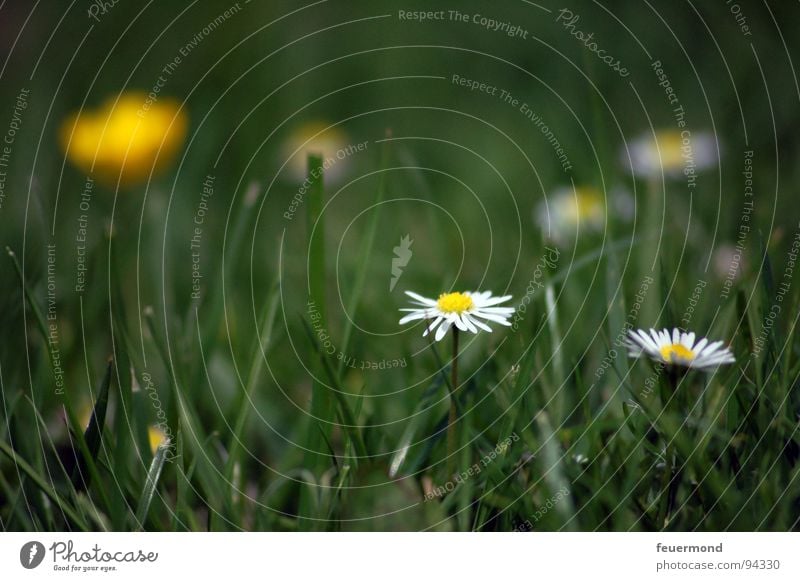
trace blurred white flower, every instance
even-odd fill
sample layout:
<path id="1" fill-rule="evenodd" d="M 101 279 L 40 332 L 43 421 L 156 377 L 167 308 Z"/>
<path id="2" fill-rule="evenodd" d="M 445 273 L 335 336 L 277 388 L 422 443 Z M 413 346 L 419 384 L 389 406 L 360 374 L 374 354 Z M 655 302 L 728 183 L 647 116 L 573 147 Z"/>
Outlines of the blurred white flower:
<path id="1" fill-rule="evenodd" d="M 649 334 L 643 330 L 629 331 L 627 343 L 630 357 L 638 358 L 646 356 L 657 362 L 673 366 L 678 366 L 703 370 L 710 370 L 724 364 L 734 363 L 735 359 L 729 348 L 722 348 L 724 341 L 709 342 L 707 338 L 703 338 L 695 343 L 695 333 L 682 332 L 676 328 L 670 333 L 668 329 L 657 331 L 650 329 Z"/>
<path id="2" fill-rule="evenodd" d="M 629 142 L 627 149 L 623 148 L 621 155 L 622 164 L 636 174 L 646 177 L 658 177 L 662 172 L 669 177 L 674 177 L 686 172 L 694 172 L 714 166 L 718 163 L 717 143 L 714 134 L 707 132 L 692 133 L 688 131 L 664 130 L 656 133 L 655 137 L 649 133 Z"/>
<path id="3" fill-rule="evenodd" d="M 499 297 L 492 297 L 491 291 L 479 292 L 460 292 L 442 293 L 437 300 L 424 297 L 411 291 L 405 291 L 418 307 L 399 309 L 410 312 L 399 320 L 400 325 L 413 321 L 424 320 L 431 322 L 423 334 L 425 336 L 435 329 L 435 340 L 439 341 L 444 337 L 451 326 L 455 325 L 457 329 L 477 334 L 479 329 L 489 332 L 493 330 L 481 319 L 507 326 L 511 326 L 507 319 L 513 314 L 515 308 L 495 306 L 512 299 L 510 295 Z"/>
<path id="4" fill-rule="evenodd" d="M 605 205 L 602 193 L 595 188 L 587 187 L 578 187 L 574 189 L 567 187 L 560 187 L 536 206 L 534 218 L 539 227 L 547 234 L 550 239 L 559 244 L 563 244 L 577 237 L 579 230 L 596 232 L 602 230 L 605 220 Z"/>
<path id="5" fill-rule="evenodd" d="M 721 279 L 729 278 L 732 282 L 740 278 L 742 271 L 746 266 L 745 261 L 745 257 L 742 250 L 731 244 L 723 243 L 714 251 L 712 259 L 713 269 L 714 273 Z"/>
<path id="6" fill-rule="evenodd" d="M 576 464 L 583 465 L 587 464 L 589 460 L 588 459 L 585 455 L 581 454 L 575 454 L 571 457 Z"/>
<path id="7" fill-rule="evenodd" d="M 350 143 L 347 133 L 325 122 L 316 121 L 302 124 L 294 130 L 284 144 L 281 152 L 283 160 L 288 160 L 285 170 L 293 181 L 301 182 L 307 177 L 307 155 L 312 154 L 318 154 L 322 156 L 326 182 L 333 183 L 340 181 L 345 173 L 349 155 L 345 156 L 340 152 L 347 152 Z"/>

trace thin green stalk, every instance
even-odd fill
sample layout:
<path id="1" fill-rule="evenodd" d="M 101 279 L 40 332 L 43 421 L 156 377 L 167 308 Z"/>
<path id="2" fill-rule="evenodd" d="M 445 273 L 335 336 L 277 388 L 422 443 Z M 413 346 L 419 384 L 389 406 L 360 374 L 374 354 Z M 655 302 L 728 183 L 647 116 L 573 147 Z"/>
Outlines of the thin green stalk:
<path id="1" fill-rule="evenodd" d="M 664 530 L 668 524 L 669 512 L 669 492 L 672 473 L 672 447 L 667 442 L 664 452 L 664 468 L 661 481 L 660 488 L 659 509 L 657 521 L 658 525 Z"/>
<path id="2" fill-rule="evenodd" d="M 316 323 L 323 329 L 327 329 L 327 315 L 325 285 L 326 265 L 324 240 L 325 236 L 324 219 L 322 215 L 324 204 L 323 162 L 321 155 L 312 154 L 308 155 L 308 180 L 311 185 L 308 189 L 307 206 L 309 302 L 320 316 Z M 311 410 L 311 421 L 313 425 L 308 428 L 308 465 L 313 466 L 315 475 L 319 475 L 330 467 L 331 460 L 328 456 L 324 440 L 330 440 L 332 435 L 332 426 L 335 421 L 334 402 L 328 386 L 315 379 L 312 381 Z"/>
<path id="3" fill-rule="evenodd" d="M 228 459 L 225 468 L 226 480 L 232 481 L 235 467 L 240 460 L 245 429 L 252 408 L 256 390 L 262 375 L 267 350 L 271 347 L 275 317 L 278 309 L 280 296 L 276 284 L 268 302 L 264 308 L 260 320 L 258 331 L 259 335 L 252 350 L 251 365 L 241 399 L 237 406 L 238 410 L 234 426 L 233 436 L 229 445 Z M 231 494 L 225 496 L 232 506 L 239 495 L 232 489 Z"/>
<path id="4" fill-rule="evenodd" d="M 553 389 L 549 395 L 553 402 L 559 425 L 563 420 L 563 400 L 564 386 L 566 375 L 563 352 L 563 340 L 558 321 L 558 315 L 555 291 L 553 283 L 546 284 L 545 297 L 547 312 L 547 323 L 550 334 L 553 365 L 552 364 L 553 376 Z"/>
<path id="5" fill-rule="evenodd" d="M 657 523 L 665 530 L 669 521 L 672 501 L 677 490 L 679 476 L 677 472 L 673 478 L 673 466 L 677 466 L 677 454 L 671 442 L 677 439 L 677 430 L 674 434 L 664 433 L 665 443 L 664 461 L 665 465 L 660 487 L 659 510 Z M 677 391 L 684 375 L 671 366 L 666 370 L 666 382 L 669 386 L 670 392 L 668 396 L 662 393 L 662 412 L 665 416 L 665 425 L 670 427 L 676 424 L 669 420 L 669 413 L 674 409 L 678 418 L 686 414 L 686 407 L 683 403 L 683 399 Z"/>
<path id="6" fill-rule="evenodd" d="M 165 445 L 160 445 L 157 450 L 149 468 L 145 484 L 140 497 L 136 512 L 136 519 L 139 530 L 145 530 L 145 525 L 150 507 L 157 490 L 158 483 L 167 458 L 169 447 Z"/>
<path id="7" fill-rule="evenodd" d="M 458 365 L 459 337 L 458 330 L 454 325 L 453 330 L 453 351 L 451 363 L 450 406 L 447 431 L 447 479 L 451 478 L 455 472 L 456 452 L 457 443 L 456 426 L 458 415 L 456 400 L 456 394 L 458 387 Z"/>

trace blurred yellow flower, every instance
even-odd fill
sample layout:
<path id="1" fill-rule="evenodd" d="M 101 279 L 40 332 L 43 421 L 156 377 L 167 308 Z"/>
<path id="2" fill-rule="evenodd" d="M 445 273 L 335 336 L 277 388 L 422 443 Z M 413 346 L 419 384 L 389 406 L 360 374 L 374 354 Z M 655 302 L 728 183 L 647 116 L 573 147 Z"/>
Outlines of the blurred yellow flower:
<path id="1" fill-rule="evenodd" d="M 144 93 L 130 92 L 109 99 L 96 110 L 85 110 L 72 114 L 62 124 L 60 137 L 62 147 L 70 160 L 83 171 L 95 175 L 99 181 L 115 186 L 118 179 L 124 185 L 129 185 L 146 180 L 152 171 L 157 172 L 170 164 L 183 142 L 187 131 L 188 121 L 178 102 L 171 99 L 161 99 L 150 102 Z"/>
<path id="2" fill-rule="evenodd" d="M 78 416 L 80 424 L 84 431 L 87 429 L 90 423 L 93 412 L 93 407 L 90 403 L 86 402 L 81 404 L 78 408 Z"/>
<path id="3" fill-rule="evenodd" d="M 301 182 L 307 177 L 307 154 L 318 154 L 322 156 L 325 179 L 329 182 L 337 182 L 344 176 L 348 158 L 351 154 L 348 134 L 336 127 L 331 127 L 329 123 L 318 121 L 313 121 L 300 125 L 287 139 L 282 149 L 282 161 L 287 161 L 285 169 L 293 181 Z"/>
<path id="4" fill-rule="evenodd" d="M 669 176 L 684 174 L 689 175 L 696 171 L 716 165 L 718 157 L 716 140 L 713 134 L 706 132 L 693 133 L 687 130 L 664 130 L 656 133 L 655 138 L 649 134 L 631 141 L 621 154 L 622 163 L 634 173 L 647 177 L 656 177 L 661 175 L 662 171 Z"/>
<path id="5" fill-rule="evenodd" d="M 148 426 L 148 437 L 151 451 L 154 455 L 159 447 L 168 443 L 168 438 L 164 430 L 157 426 Z"/>
<path id="6" fill-rule="evenodd" d="M 539 226 L 551 240 L 560 244 L 576 238 L 579 228 L 584 230 L 595 231 L 601 230 L 605 222 L 605 204 L 603 194 L 598 190 L 591 187 L 562 187 L 557 189 L 537 206 L 534 217 Z"/>

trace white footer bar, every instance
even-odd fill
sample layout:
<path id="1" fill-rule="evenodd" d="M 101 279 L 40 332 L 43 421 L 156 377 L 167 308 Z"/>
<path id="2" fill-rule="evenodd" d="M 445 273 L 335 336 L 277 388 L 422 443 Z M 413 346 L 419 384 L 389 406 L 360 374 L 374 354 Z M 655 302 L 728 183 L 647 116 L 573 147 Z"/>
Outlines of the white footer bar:
<path id="1" fill-rule="evenodd" d="M 0 533 L 0 579 L 47 579 L 52 578 L 124 580 L 163 579 L 170 575 L 203 575 L 198 579 L 218 579 L 229 581 L 232 574 L 271 579 L 300 578 L 334 580 L 485 579 L 493 581 L 531 576 L 576 579 L 579 574 L 618 580 L 671 579 L 800 579 L 800 536 L 790 533 L 442 533 L 18 533 Z"/>

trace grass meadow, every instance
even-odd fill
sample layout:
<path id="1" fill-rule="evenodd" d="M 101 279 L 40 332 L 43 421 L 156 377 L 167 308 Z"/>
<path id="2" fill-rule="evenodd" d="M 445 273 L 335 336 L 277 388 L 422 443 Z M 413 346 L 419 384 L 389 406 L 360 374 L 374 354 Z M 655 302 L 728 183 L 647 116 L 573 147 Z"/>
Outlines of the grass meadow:
<path id="1" fill-rule="evenodd" d="M 800 237 L 797 48 L 798 3 L 526 2 L 287 2 L 30 3 L 0 2 L 0 526 L 10 531 L 787 531 L 800 528 L 800 339 L 797 335 Z M 674 328 L 719 342 L 734 361 L 715 359 L 692 342 L 672 341 Z M 629 331 L 669 328 L 668 342 L 645 352 L 631 344 Z M 480 311 L 480 295 L 511 296 L 473 328 L 457 316 Z M 431 309 L 401 326 L 402 308 Z M 440 311 L 442 332 L 423 333 Z M 416 304 L 406 290 L 433 300 Z"/>

